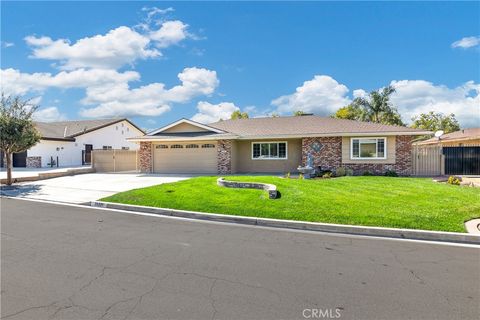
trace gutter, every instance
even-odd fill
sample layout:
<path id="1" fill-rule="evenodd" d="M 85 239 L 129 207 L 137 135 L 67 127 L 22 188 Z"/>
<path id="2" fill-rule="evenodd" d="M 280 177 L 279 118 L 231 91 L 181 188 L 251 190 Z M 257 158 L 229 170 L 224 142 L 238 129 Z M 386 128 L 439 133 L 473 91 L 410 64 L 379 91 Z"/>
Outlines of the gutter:
<path id="1" fill-rule="evenodd" d="M 356 136 L 354 137 L 385 136 L 415 136 L 431 134 L 433 133 L 430 131 L 418 131 L 414 132 L 367 132 L 357 133 L 353 132 L 341 133 L 313 134 L 289 134 L 267 135 L 253 135 L 243 136 L 237 135 L 217 137 L 218 136 L 204 137 L 190 137 L 172 138 L 149 136 L 130 138 L 126 139 L 134 142 L 151 141 L 185 141 L 220 140 L 226 139 L 233 140 L 240 140 L 273 139 L 288 139 L 318 137 L 349 137 Z"/>

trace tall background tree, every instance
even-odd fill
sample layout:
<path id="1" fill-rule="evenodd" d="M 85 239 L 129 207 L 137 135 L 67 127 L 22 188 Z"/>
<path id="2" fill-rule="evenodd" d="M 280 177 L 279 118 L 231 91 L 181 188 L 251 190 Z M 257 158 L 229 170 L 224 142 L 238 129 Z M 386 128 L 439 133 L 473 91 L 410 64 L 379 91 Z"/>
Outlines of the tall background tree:
<path id="1" fill-rule="evenodd" d="M 439 112 L 430 111 L 430 112 L 421 114 L 417 116 L 412 117 L 413 122 L 411 126 L 414 128 L 429 130 L 434 132 L 443 129 L 444 133 L 448 133 L 460 130 L 460 125 L 456 119 L 454 114 L 445 115 Z"/>
<path id="2" fill-rule="evenodd" d="M 299 111 L 295 111 L 293 112 L 293 116 L 302 116 L 306 114 L 304 111 L 298 110 Z"/>
<path id="3" fill-rule="evenodd" d="M 33 146 L 39 141 L 41 137 L 34 125 L 32 118 L 32 114 L 39 107 L 30 105 L 28 100 L 22 100 L 19 96 L 11 97 L 12 96 L 5 97 L 3 93 L 0 100 L 0 149 L 4 154 L 6 158 L 7 172 L 7 185 L 12 185 L 12 157 L 13 153 L 24 152 Z"/>
<path id="4" fill-rule="evenodd" d="M 367 98 L 361 97 L 355 98 L 351 104 L 338 110 L 333 116 L 336 118 L 356 120 L 379 123 L 391 125 L 404 125 L 400 115 L 398 112 L 396 107 L 391 103 L 390 98 L 395 91 L 395 90 L 392 86 L 388 86 L 382 89 L 370 92 Z"/>
<path id="5" fill-rule="evenodd" d="M 232 113 L 230 118 L 233 120 L 240 119 L 245 119 L 249 118 L 249 116 L 247 112 L 242 112 L 239 110 L 237 110 Z"/>

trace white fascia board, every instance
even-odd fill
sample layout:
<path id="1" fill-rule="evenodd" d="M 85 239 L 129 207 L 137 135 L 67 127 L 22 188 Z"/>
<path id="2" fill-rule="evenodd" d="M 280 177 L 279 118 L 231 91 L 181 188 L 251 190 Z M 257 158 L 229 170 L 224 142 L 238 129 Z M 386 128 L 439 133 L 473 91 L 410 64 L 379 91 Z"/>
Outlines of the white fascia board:
<path id="1" fill-rule="evenodd" d="M 183 118 L 179 120 L 168 125 L 155 130 L 146 134 L 147 136 L 151 136 L 164 131 L 166 130 L 182 123 L 186 123 L 194 126 L 214 132 L 219 133 L 225 133 L 225 131 L 220 130 L 200 123 L 190 120 Z"/>

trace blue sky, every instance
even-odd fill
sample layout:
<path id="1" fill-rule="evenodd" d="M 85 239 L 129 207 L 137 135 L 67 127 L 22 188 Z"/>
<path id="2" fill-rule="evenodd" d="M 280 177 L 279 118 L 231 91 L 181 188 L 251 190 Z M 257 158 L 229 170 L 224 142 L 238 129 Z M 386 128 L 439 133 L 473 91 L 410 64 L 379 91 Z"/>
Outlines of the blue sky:
<path id="1" fill-rule="evenodd" d="M 51 120 L 127 116 L 144 128 L 152 129 L 184 117 L 203 122 L 211 122 L 227 117 L 234 110 L 247 111 L 252 117 L 273 114 L 289 115 L 296 109 L 327 116 L 359 95 L 392 84 L 398 90 L 392 99 L 407 123 L 413 115 L 430 110 L 456 114 L 463 127 L 480 126 L 480 49 L 480 6 L 478 2 L 458 3 L 314 2 L 291 3 L 285 2 L 244 3 L 208 2 L 187 3 L 183 2 L 2 2 L 1 23 L 1 51 L 2 91 L 33 97 L 41 107 L 36 117 L 41 120 Z"/>

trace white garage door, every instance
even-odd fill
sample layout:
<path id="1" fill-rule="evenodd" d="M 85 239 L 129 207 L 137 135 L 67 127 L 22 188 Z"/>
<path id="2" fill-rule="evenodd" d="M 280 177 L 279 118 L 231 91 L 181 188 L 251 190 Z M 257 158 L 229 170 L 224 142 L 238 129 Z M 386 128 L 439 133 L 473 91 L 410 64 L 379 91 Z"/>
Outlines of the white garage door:
<path id="1" fill-rule="evenodd" d="M 158 144 L 154 145 L 153 167 L 154 173 L 208 173 L 217 174 L 217 152 L 216 143 L 206 142 L 204 143 L 184 143 Z"/>

